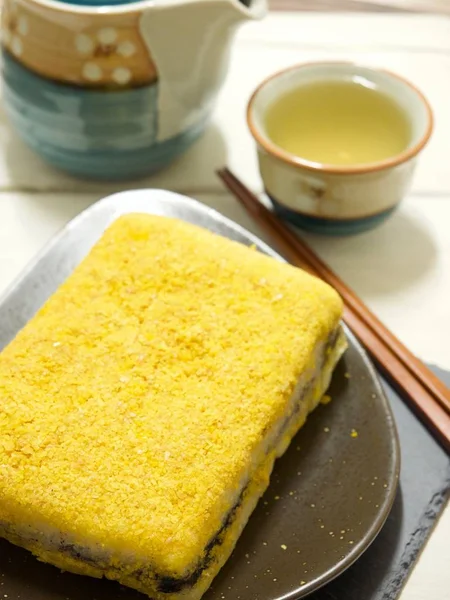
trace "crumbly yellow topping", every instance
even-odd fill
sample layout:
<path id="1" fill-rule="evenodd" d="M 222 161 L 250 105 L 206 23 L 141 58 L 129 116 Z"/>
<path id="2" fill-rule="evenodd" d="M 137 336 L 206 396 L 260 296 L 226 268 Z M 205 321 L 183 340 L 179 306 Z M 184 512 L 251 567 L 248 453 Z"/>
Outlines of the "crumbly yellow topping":
<path id="1" fill-rule="evenodd" d="M 263 256 L 256 251 L 177 220 L 141 214 L 121 216 L 103 236 L 88 256 L 0 356 L 0 519 L 66 532 L 75 542 L 148 559 L 158 571 L 181 576 L 198 560 L 238 493 L 256 450 L 269 429 L 283 414 L 300 374 L 309 366 L 315 346 L 336 327 L 342 311 L 341 299 L 329 286 L 298 269 Z"/>

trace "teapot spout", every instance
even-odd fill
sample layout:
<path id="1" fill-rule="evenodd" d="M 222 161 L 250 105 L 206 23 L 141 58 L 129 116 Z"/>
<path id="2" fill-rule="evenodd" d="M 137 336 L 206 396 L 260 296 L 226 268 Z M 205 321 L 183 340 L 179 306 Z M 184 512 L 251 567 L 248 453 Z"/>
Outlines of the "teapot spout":
<path id="1" fill-rule="evenodd" d="M 244 21 L 263 17 L 267 9 L 267 0 L 247 0 L 248 6 L 238 0 L 161 0 L 143 11 L 140 21 L 140 32 L 152 61 L 156 66 L 158 81 L 158 110 L 157 139 L 161 141 L 175 136 L 191 128 L 198 127 L 202 120 L 206 121 L 211 111 L 218 91 L 226 75 L 232 39 L 237 26 Z"/>

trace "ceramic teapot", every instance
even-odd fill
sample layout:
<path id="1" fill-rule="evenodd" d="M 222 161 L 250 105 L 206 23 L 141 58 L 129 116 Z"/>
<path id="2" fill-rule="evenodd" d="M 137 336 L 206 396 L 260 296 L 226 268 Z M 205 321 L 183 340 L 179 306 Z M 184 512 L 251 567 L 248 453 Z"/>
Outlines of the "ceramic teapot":
<path id="1" fill-rule="evenodd" d="M 240 23 L 264 16 L 267 0 L 251 0 L 247 5 L 237 0 L 145 0 L 140 2 L 97 4 L 97 0 L 77 0 L 77 4 L 56 0 L 4 0 L 2 14 L 3 71 L 6 109 L 19 134 L 48 161 L 75 174 L 100 178 L 122 178 L 146 173 L 161 168 L 186 149 L 204 130 L 226 72 L 233 34 Z"/>

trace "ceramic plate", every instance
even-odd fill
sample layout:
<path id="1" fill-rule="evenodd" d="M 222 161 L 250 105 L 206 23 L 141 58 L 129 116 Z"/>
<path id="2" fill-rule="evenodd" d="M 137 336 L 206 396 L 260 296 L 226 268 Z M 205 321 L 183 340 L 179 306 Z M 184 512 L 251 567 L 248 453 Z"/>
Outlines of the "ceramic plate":
<path id="1" fill-rule="evenodd" d="M 205 596 L 205 600 L 292 600 L 303 597 L 331 580 L 352 564 L 371 543 L 383 525 L 394 500 L 399 470 L 399 447 L 392 413 L 372 367 L 360 346 L 349 333 L 350 348 L 336 370 L 330 391 L 332 401 L 316 410 L 293 441 L 288 451 L 276 464 L 270 487 L 256 509 L 242 535 L 233 554 Z M 280 260 L 278 255 L 254 236 L 213 210 L 182 196 L 159 190 L 141 190 L 113 195 L 97 203 L 75 219 L 57 236 L 0 301 L 0 349 L 15 335 L 86 254 L 108 225 L 122 213 L 145 212 L 181 218 L 247 245 L 255 244 L 259 250 Z M 0 541 L 0 597 L 17 600 L 137 600 L 143 596 L 116 583 L 68 574 L 37 561 L 28 552 Z"/>

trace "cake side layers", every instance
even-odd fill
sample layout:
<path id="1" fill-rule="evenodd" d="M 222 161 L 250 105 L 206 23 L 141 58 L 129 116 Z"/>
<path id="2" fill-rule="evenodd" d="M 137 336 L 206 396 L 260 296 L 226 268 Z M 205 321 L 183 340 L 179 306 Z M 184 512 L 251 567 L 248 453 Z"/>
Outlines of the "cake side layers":
<path id="1" fill-rule="evenodd" d="M 208 544 L 195 570 L 178 579 L 155 571 L 150 559 L 147 563 L 140 558 L 109 553 L 105 548 L 76 546 L 61 532 L 54 531 L 47 537 L 43 531 L 15 528 L 14 524 L 0 523 L 0 535 L 30 550 L 40 559 L 73 572 L 98 577 L 105 576 L 146 593 L 155 600 L 187 598 L 193 600 L 199 599 L 227 559 L 248 519 L 266 488 L 275 459 L 285 451 L 292 438 L 305 421 L 308 413 L 316 407 L 327 388 L 335 365 L 346 348 L 345 336 L 340 328 L 331 334 L 329 343 L 319 344 L 313 361 L 314 367 L 303 375 L 292 397 L 288 414 L 277 426 L 276 443 L 269 448 L 264 459 L 241 490 L 239 500 L 225 518 L 222 526 Z"/>

